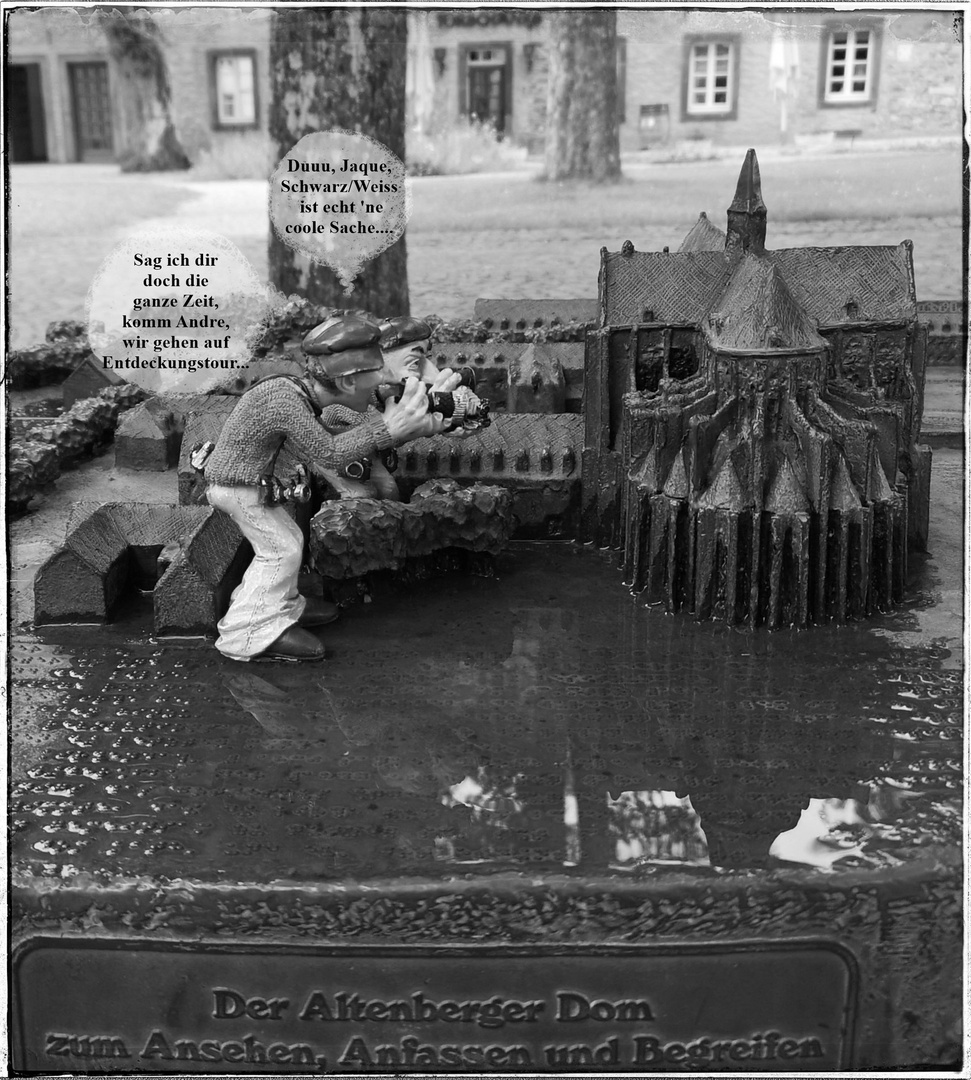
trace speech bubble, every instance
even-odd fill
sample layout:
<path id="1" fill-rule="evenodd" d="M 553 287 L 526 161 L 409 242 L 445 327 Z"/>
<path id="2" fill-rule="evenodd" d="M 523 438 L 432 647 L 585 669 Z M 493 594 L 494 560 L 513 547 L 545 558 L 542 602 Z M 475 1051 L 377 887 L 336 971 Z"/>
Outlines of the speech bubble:
<path id="1" fill-rule="evenodd" d="M 403 162 L 383 144 L 367 136 L 340 128 L 306 135 L 282 158 L 270 179 L 270 217 L 277 235 L 286 246 L 332 268 L 349 296 L 353 290 L 353 281 L 365 264 L 397 241 L 403 233 L 411 212 L 411 196 Z"/>
<path id="2" fill-rule="evenodd" d="M 247 334 L 271 307 L 271 293 L 241 251 L 224 236 L 210 231 L 177 227 L 160 227 L 137 232 L 118 244 L 106 258 L 88 292 L 86 303 L 89 344 L 106 369 L 152 392 L 203 392 L 232 379 L 234 371 L 248 360 Z"/>

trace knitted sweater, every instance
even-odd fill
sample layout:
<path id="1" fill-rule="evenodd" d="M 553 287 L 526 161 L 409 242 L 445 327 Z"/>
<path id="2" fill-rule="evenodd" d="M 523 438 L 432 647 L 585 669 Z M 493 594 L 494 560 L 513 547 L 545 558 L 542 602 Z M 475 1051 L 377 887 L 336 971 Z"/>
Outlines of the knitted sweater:
<path id="1" fill-rule="evenodd" d="M 327 431 L 333 435 L 343 434 L 349 430 L 376 418 L 380 419 L 381 414 L 372 407 L 369 407 L 367 413 L 359 413 L 344 406 L 335 404 L 324 408 L 319 418 L 319 422 Z"/>
<path id="2" fill-rule="evenodd" d="M 296 385 L 287 379 L 273 378 L 257 384 L 244 394 L 225 422 L 213 452 L 204 468 L 207 482 L 223 485 L 257 484 L 261 477 L 272 473 L 277 456 L 284 443 L 315 472 L 338 470 L 348 463 L 366 458 L 376 451 L 393 447 L 393 439 L 379 414 L 369 414 L 364 422 L 338 435 L 331 435 L 317 419 L 309 403 Z"/>

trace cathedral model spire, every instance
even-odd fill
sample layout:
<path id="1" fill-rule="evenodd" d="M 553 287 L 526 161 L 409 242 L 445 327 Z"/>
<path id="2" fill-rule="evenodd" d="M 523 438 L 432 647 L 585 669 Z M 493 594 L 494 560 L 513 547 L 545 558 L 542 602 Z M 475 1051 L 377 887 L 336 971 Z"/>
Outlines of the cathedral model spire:
<path id="1" fill-rule="evenodd" d="M 767 211 L 762 198 L 760 172 L 755 150 L 749 148 L 740 172 L 734 199 L 727 213 L 728 219 L 727 250 L 740 249 L 745 251 L 762 252 L 765 247 Z"/>
<path id="2" fill-rule="evenodd" d="M 585 538 L 623 549 L 623 566 L 633 590 L 671 610 L 687 609 L 699 617 L 775 628 L 860 618 L 893 605 L 903 596 L 908 548 L 926 544 L 931 451 L 919 444 L 925 337 L 917 322 L 911 241 L 892 246 L 794 248 L 765 251 L 766 218 L 756 154 L 748 150 L 729 212 L 727 237 L 702 215 L 677 251 L 601 253 L 601 326 L 588 342 L 594 357 L 585 386 L 588 440 L 584 452 Z"/>

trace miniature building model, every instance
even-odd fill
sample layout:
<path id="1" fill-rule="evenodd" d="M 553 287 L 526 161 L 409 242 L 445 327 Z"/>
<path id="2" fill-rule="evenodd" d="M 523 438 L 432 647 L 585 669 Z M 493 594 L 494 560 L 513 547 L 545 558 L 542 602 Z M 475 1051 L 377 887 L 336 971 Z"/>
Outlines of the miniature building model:
<path id="1" fill-rule="evenodd" d="M 911 245 L 765 250 L 766 218 L 756 154 L 749 149 L 728 214 L 727 236 L 702 214 L 677 252 L 636 252 L 628 240 L 619 253 L 601 252 L 599 329 L 588 338 L 585 393 L 584 538 L 621 549 L 628 582 L 654 602 L 735 623 L 806 626 L 810 623 L 861 617 L 900 598 L 905 583 L 907 547 L 925 547 L 931 450 L 918 446 L 924 380 L 925 332 L 918 326 Z"/>

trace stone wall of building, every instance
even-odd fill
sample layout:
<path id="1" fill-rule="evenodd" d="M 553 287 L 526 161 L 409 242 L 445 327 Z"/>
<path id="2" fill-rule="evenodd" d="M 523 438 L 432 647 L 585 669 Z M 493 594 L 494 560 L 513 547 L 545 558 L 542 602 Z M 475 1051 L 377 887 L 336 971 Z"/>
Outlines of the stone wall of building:
<path id="1" fill-rule="evenodd" d="M 798 92 L 791 109 L 795 133 L 857 131 L 864 137 L 889 138 L 919 135 L 959 137 L 962 130 L 962 49 L 948 13 L 913 13 L 901 16 L 854 16 L 849 12 L 815 16 L 800 14 L 798 29 L 800 64 Z M 834 106 L 821 103 L 822 70 L 825 66 L 824 39 L 832 27 L 870 27 L 876 36 L 877 81 L 870 103 Z"/>
<path id="2" fill-rule="evenodd" d="M 947 14 L 875 15 L 754 12 L 622 10 L 618 13 L 618 34 L 627 39 L 626 120 L 621 129 L 622 150 L 634 150 L 642 144 L 638 128 L 641 105 L 667 105 L 669 142 L 710 140 L 715 145 L 768 145 L 782 141 L 780 103 L 770 84 L 773 38 L 783 32 L 795 42 L 799 64 L 787 108 L 788 137 L 851 131 L 866 137 L 890 138 L 913 134 L 961 136 L 961 46 Z M 825 44 L 831 26 L 871 27 L 877 36 L 875 92 L 867 103 L 833 106 L 821 102 L 821 73 L 826 65 Z M 736 40 L 737 108 L 730 117 L 686 116 L 683 105 L 689 39 L 719 37 Z"/>
<path id="3" fill-rule="evenodd" d="M 442 124 L 467 114 L 467 69 L 463 61 L 465 49 L 471 46 L 503 45 L 507 50 L 509 96 L 506 102 L 505 135 L 517 143 L 531 145 L 542 135 L 545 111 L 547 61 L 545 44 L 548 30 L 543 14 L 538 11 L 481 11 L 476 8 L 431 13 L 429 21 L 429 33 L 433 52 L 438 51 L 434 64 L 436 124 Z"/>
<path id="4" fill-rule="evenodd" d="M 7 60 L 9 64 L 37 65 L 40 85 L 41 108 L 46 146 L 46 161 L 65 162 L 78 160 L 71 110 L 69 63 L 108 61 L 106 44 L 92 12 L 79 9 L 54 8 L 10 11 L 7 16 L 6 32 Z"/>
<path id="5" fill-rule="evenodd" d="M 799 65 L 787 106 L 787 138 L 827 139 L 835 133 L 884 138 L 920 135 L 961 137 L 961 47 L 950 12 L 871 13 L 624 9 L 618 11 L 618 34 L 624 44 L 622 150 L 642 148 L 641 107 L 667 108 L 652 132 L 671 145 L 697 143 L 700 157 L 706 145 L 772 145 L 783 141 L 781 105 L 770 85 L 774 41 L 782 28 L 796 44 Z M 266 9 L 217 8 L 159 9 L 154 10 L 163 32 L 170 71 L 176 128 L 192 161 L 206 150 L 267 155 L 268 63 L 271 12 Z M 432 127 L 439 130 L 468 114 L 468 48 L 495 45 L 506 49 L 505 135 L 508 139 L 542 153 L 548 68 L 548 17 L 541 9 L 456 9 L 429 11 L 426 64 L 431 64 Z M 8 25 L 9 63 L 37 65 L 48 161 L 77 161 L 68 66 L 76 61 L 107 61 L 107 49 L 93 13 L 84 10 L 42 9 L 11 12 Z M 833 106 L 820 101 L 827 36 L 833 25 L 873 29 L 875 86 L 869 102 Z M 706 37 L 731 40 L 736 51 L 737 107 L 727 116 L 688 115 L 684 110 L 689 43 Z M 254 57 L 258 121 L 252 126 L 220 130 L 214 119 L 213 55 L 222 50 L 246 50 Z"/>
<path id="6" fill-rule="evenodd" d="M 881 77 L 880 101 L 870 121 L 872 133 L 886 136 L 926 134 L 930 132 L 959 133 L 962 125 L 962 99 L 960 46 L 956 43 L 924 43 L 919 46 L 907 41 L 887 42 Z"/>
<path id="7" fill-rule="evenodd" d="M 176 126 L 184 148 L 194 162 L 202 151 L 222 148 L 266 155 L 268 151 L 267 122 L 269 103 L 269 45 L 271 12 L 266 9 L 223 11 L 211 8 L 195 8 L 186 10 L 159 9 L 154 13 L 163 30 L 171 82 Z M 257 124 L 236 129 L 218 128 L 214 121 L 213 57 L 221 51 L 244 50 L 255 54 Z"/>
<path id="8" fill-rule="evenodd" d="M 154 14 L 161 27 L 172 91 L 172 105 L 177 132 L 192 162 L 206 149 L 239 147 L 243 152 L 267 155 L 268 74 L 270 13 L 266 10 L 224 10 L 196 8 L 180 10 L 156 9 Z M 47 161 L 70 162 L 78 160 L 70 79 L 70 64 L 86 62 L 107 63 L 115 150 L 121 143 L 120 110 L 114 100 L 117 81 L 104 36 L 92 11 L 53 8 L 11 12 L 8 25 L 9 64 L 38 64 Z M 255 57 L 257 124 L 237 129 L 217 129 L 214 120 L 212 55 L 224 49 L 250 51 Z"/>
<path id="9" fill-rule="evenodd" d="M 621 126 L 621 150 L 630 151 L 642 146 L 639 129 L 641 106 L 667 108 L 666 117 L 658 120 L 658 142 L 666 132 L 670 143 L 686 140 L 709 140 L 719 145 L 749 141 L 759 145 L 777 136 L 776 108 L 767 93 L 768 47 L 763 19 L 756 13 L 720 13 L 684 9 L 675 11 L 619 11 L 618 34 L 627 40 L 626 88 L 626 120 Z M 738 119 L 684 116 L 682 104 L 686 41 L 692 38 L 726 34 L 739 36 L 739 64 Z"/>

